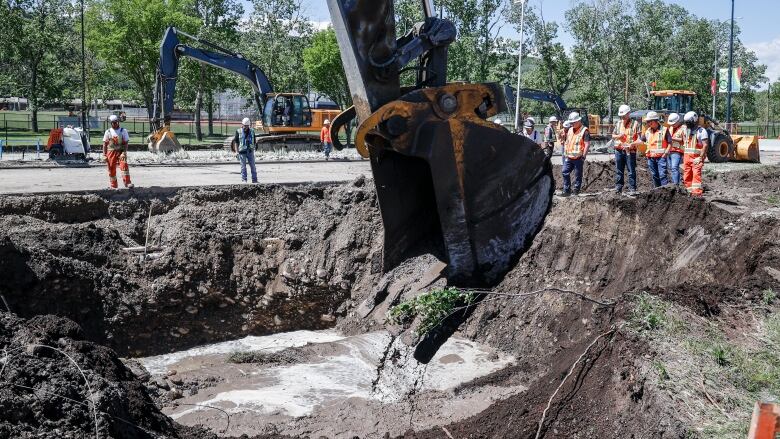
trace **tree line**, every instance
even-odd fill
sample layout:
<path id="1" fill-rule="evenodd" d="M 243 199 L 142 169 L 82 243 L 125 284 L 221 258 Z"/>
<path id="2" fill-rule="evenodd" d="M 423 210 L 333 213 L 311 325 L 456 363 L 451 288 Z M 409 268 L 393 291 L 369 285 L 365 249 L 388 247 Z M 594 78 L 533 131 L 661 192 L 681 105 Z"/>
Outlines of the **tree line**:
<path id="1" fill-rule="evenodd" d="M 545 20 L 545 2 L 532 2 L 526 7 L 524 33 L 523 86 L 548 90 L 563 95 L 571 106 L 585 107 L 594 114 L 611 117 L 618 105 L 626 102 L 637 108 L 646 107 L 651 87 L 695 90 L 697 108 L 710 109 L 710 81 L 714 75 L 716 53 L 720 54 L 718 67 L 727 67 L 729 23 L 697 17 L 683 7 L 658 0 L 575 0 L 565 12 L 564 23 Z M 245 55 L 263 69 L 277 91 L 319 93 L 344 106 L 350 105 L 350 97 L 333 29 L 318 30 L 306 14 L 303 0 L 253 0 L 246 9 L 240 0 L 85 0 L 87 83 L 88 101 L 119 99 L 137 101 L 150 109 L 160 40 L 168 24 L 191 34 Z M 34 126 L 37 130 L 37 112 L 46 105 L 80 97 L 80 3 L 72 0 L 0 0 L 0 21 L 6 27 L 0 35 L 0 96 L 22 96 L 28 98 Z M 455 22 L 459 37 L 450 48 L 449 81 L 516 83 L 521 10 L 510 0 L 443 0 L 435 2 L 436 14 Z M 186 59 L 180 67 L 176 106 L 194 112 L 199 123 L 202 111 L 208 116 L 208 134 L 212 133 L 216 94 L 230 90 L 249 99 L 251 89 L 240 78 Z M 765 115 L 766 99 L 780 101 L 780 92 L 760 96 L 754 89 L 767 80 L 764 76 L 766 69 L 741 42 L 737 25 L 734 64 L 743 68 L 742 91 L 734 97 L 736 115 L 746 121 Z M 422 17 L 418 0 L 394 0 L 399 36 L 411 30 Z M 524 108 L 536 114 L 551 113 L 537 103 L 524 102 Z M 563 30 L 574 39 L 569 49 L 559 41 Z M 724 114 L 725 99 L 719 97 L 716 117 Z M 403 79 L 411 82 L 413 73 Z M 198 137 L 203 136 L 197 123 Z"/>

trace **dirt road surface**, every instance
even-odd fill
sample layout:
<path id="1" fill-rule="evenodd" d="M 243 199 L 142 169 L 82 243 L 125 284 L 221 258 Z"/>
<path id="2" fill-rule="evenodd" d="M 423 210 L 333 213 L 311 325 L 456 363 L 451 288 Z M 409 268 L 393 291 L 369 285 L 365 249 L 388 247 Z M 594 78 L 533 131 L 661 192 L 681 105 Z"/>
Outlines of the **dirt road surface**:
<path id="1" fill-rule="evenodd" d="M 79 168 L 44 168 L 4 169 L 0 170 L 0 193 L 57 192 L 92 190 L 108 188 L 108 179 L 106 170 L 102 166 Z M 241 182 L 239 164 L 214 164 L 202 166 L 132 166 L 130 170 L 133 183 L 138 187 L 162 186 L 171 187 L 236 184 Z M 370 175 L 370 165 L 368 161 L 354 161 L 350 162 L 263 163 L 258 165 L 259 183 L 335 182 L 352 180 L 361 174 Z"/>

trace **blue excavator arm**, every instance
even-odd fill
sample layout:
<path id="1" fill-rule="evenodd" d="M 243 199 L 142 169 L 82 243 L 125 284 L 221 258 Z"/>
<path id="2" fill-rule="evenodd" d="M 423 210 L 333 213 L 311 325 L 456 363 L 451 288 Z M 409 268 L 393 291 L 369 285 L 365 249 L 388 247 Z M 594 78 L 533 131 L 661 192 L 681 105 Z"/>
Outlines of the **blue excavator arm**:
<path id="1" fill-rule="evenodd" d="M 254 91 L 254 99 L 261 115 L 266 96 L 274 91 L 266 75 L 258 66 L 244 58 L 241 54 L 235 53 L 209 42 L 185 33 L 173 27 L 168 27 L 160 47 L 160 56 L 155 83 L 152 123 L 154 130 L 160 129 L 163 124 L 168 126 L 173 111 L 177 76 L 180 57 L 188 57 L 202 63 L 235 73 L 245 78 L 250 84 Z M 179 34 L 215 50 L 212 51 L 193 47 L 180 43 Z"/>

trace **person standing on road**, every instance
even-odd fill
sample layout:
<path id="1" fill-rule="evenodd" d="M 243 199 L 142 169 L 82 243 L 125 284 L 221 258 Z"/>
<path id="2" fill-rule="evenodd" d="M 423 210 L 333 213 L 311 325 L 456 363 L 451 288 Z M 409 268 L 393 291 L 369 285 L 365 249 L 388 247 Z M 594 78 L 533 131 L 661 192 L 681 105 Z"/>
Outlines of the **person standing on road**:
<path id="1" fill-rule="evenodd" d="M 683 167 L 684 165 L 683 178 L 685 186 L 691 195 L 698 196 L 703 196 L 702 173 L 707 151 L 710 142 L 708 133 L 706 129 L 698 125 L 698 115 L 692 111 L 685 114 L 684 118 L 685 126 L 685 135 L 684 156 Z"/>
<path id="2" fill-rule="evenodd" d="M 634 194 L 637 190 L 637 175 L 636 171 L 637 147 L 637 141 L 641 130 L 637 121 L 633 121 L 630 116 L 631 108 L 625 104 L 619 107 L 618 111 L 618 115 L 621 119 L 616 125 L 612 137 L 614 142 L 615 154 L 616 175 L 615 180 L 615 187 L 617 194 L 622 193 L 625 181 L 624 174 L 625 170 L 628 169 L 628 178 L 629 194 Z"/>
<path id="3" fill-rule="evenodd" d="M 685 129 L 683 126 L 683 119 L 679 113 L 671 113 L 668 118 L 670 140 L 669 153 L 667 157 L 667 165 L 670 171 L 671 177 L 671 182 L 675 185 L 680 185 L 681 181 L 681 176 L 680 167 L 683 159 L 685 139 Z"/>
<path id="4" fill-rule="evenodd" d="M 645 120 L 648 125 L 648 129 L 640 139 L 647 145 L 646 155 L 649 169 L 652 176 L 654 188 L 657 188 L 668 184 L 667 171 L 667 162 L 666 158 L 671 144 L 668 130 L 661 126 L 660 117 L 658 113 L 654 111 L 647 112 Z"/>
<path id="5" fill-rule="evenodd" d="M 325 158 L 327 162 L 333 146 L 331 138 L 330 123 L 329 119 L 325 119 L 320 134 L 320 139 L 322 144 Z"/>
<path id="6" fill-rule="evenodd" d="M 554 149 L 556 139 L 557 135 L 556 131 L 556 127 L 558 120 L 556 116 L 551 116 L 548 121 L 548 125 L 544 128 L 544 150 L 546 159 L 551 159 Z"/>
<path id="7" fill-rule="evenodd" d="M 563 178 L 563 189 L 561 196 L 567 197 L 572 194 L 578 195 L 582 185 L 583 169 L 585 160 L 589 150 L 590 142 L 590 136 L 588 128 L 582 125 L 580 113 L 572 112 L 568 117 L 571 127 L 566 135 L 565 152 L 565 160 L 563 164 L 562 174 Z M 573 171 L 575 176 L 573 191 L 570 176 Z"/>
<path id="8" fill-rule="evenodd" d="M 115 115 L 110 115 L 109 120 L 111 127 L 104 133 L 103 144 L 103 154 L 105 157 L 108 168 L 110 187 L 114 189 L 118 189 L 118 182 L 116 174 L 116 168 L 118 164 L 125 188 L 133 188 L 134 186 L 131 182 L 127 160 L 127 149 L 129 142 L 129 135 L 126 129 L 120 127 L 119 118 Z"/>
<path id="9" fill-rule="evenodd" d="M 247 164 L 249 165 L 251 173 L 251 180 L 253 184 L 258 182 L 255 159 L 255 132 L 250 126 L 251 122 L 249 118 L 242 119 L 242 127 L 236 131 L 233 142 L 237 147 L 237 151 L 241 166 L 241 174 L 242 182 L 247 183 Z"/>

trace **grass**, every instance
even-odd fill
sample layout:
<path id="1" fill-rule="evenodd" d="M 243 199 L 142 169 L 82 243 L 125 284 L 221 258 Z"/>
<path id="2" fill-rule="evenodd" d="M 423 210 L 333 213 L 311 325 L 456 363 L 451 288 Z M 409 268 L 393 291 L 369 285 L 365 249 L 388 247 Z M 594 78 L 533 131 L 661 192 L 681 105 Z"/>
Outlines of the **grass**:
<path id="1" fill-rule="evenodd" d="M 774 302 L 777 298 L 777 293 L 775 292 L 770 288 L 771 289 L 766 289 L 762 291 L 762 300 L 764 304 L 768 306 L 773 304 Z"/>
<path id="2" fill-rule="evenodd" d="M 767 197 L 767 203 L 771 205 L 780 205 L 780 197 L 779 197 L 775 195 L 771 195 Z"/>
<path id="3" fill-rule="evenodd" d="M 467 306 L 474 302 L 475 295 L 471 292 L 465 292 L 455 288 L 443 288 L 432 290 L 402 302 L 391 308 L 388 314 L 388 321 L 397 324 L 409 323 L 419 316 L 419 325 L 415 332 L 419 335 L 424 335 L 437 326 L 447 317 L 459 307 Z"/>
<path id="4" fill-rule="evenodd" d="M 667 303 L 656 297 L 643 292 L 637 298 L 630 320 L 631 327 L 639 332 L 646 331 L 656 331 L 664 328 L 671 322 L 667 313 L 669 306 Z"/>

